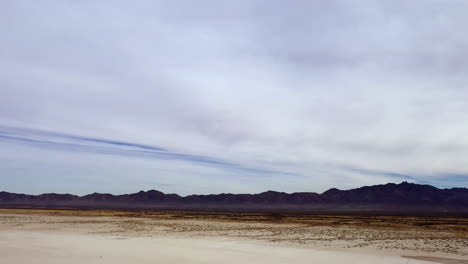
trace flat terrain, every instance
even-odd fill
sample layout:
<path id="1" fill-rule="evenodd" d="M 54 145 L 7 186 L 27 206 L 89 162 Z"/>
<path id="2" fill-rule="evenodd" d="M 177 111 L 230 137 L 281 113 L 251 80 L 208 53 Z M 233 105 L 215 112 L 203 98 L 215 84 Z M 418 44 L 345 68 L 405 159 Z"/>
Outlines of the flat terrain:
<path id="1" fill-rule="evenodd" d="M 90 263 L 153 263 L 157 260 L 167 263 L 260 263 L 429 263 L 468 263 L 468 218 L 357 216 L 295 215 L 219 213 L 137 211 L 9 209 L 0 209 L 0 263 Z"/>

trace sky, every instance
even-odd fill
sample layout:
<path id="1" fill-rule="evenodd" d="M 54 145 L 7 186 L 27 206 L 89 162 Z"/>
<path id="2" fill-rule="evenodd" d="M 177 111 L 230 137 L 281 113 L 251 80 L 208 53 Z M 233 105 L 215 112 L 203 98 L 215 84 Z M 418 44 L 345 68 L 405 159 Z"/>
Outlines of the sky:
<path id="1" fill-rule="evenodd" d="M 190 1 L 46 1 L 7 0 L 0 3 L 0 191 L 36 194 L 50 192 L 85 194 L 94 192 L 125 193 L 154 189 L 168 193 L 191 194 L 226 193 L 256 193 L 268 190 L 291 192 L 322 192 L 333 187 L 346 189 L 369 185 L 404 181 L 429 184 L 444 188 L 468 186 L 468 36 L 468 0 L 304 1 L 249 0 L 227 1 L 210 0 Z"/>

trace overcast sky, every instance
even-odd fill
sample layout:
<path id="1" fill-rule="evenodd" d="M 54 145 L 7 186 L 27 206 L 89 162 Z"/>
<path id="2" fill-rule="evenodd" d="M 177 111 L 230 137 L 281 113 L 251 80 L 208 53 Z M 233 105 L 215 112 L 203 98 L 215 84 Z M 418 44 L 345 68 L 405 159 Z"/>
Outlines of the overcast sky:
<path id="1" fill-rule="evenodd" d="M 201 193 L 283 191 L 289 192 L 308 191 L 322 192 L 331 187 L 346 188 L 400 181 L 427 183 L 441 187 L 468 186 L 468 0 L 363 1 L 252 1 L 35 1 L 7 0 L 0 3 L 0 190 L 25 193 L 66 192 L 81 194 L 96 192 L 125 193 L 153 189 L 182 194 Z"/>

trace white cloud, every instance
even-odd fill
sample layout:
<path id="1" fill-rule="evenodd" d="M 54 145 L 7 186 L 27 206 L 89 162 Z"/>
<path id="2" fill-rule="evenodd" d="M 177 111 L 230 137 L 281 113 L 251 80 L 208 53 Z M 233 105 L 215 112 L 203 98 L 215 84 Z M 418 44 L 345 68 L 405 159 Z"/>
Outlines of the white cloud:
<path id="1" fill-rule="evenodd" d="M 128 2 L 53 2 L 37 4 L 16 1 L 0 4 L 0 75 L 0 124 L 37 128 L 79 135 L 162 146 L 177 152 L 208 156 L 231 161 L 244 167 L 288 171 L 297 176 L 274 175 L 269 179 L 250 175 L 247 181 L 241 171 L 235 177 L 232 171 L 218 171 L 219 183 L 216 188 L 206 189 L 208 182 L 193 181 L 193 192 L 281 188 L 288 191 L 301 190 L 321 191 L 330 186 L 346 187 L 400 180 L 394 173 L 410 175 L 417 181 L 439 181 L 444 174 L 467 174 L 468 155 L 468 107 L 466 35 L 468 4 L 464 1 L 363 1 L 356 3 L 345 1 L 320 2 L 238 1 L 227 4 L 216 1 L 189 2 L 141 1 L 137 4 Z M 173 170 L 170 175 L 190 181 L 199 173 L 197 169 Z M 104 172 L 92 164 L 83 164 L 81 168 L 93 170 L 104 178 L 114 177 L 110 171 Z M 32 161 L 23 160 L 20 155 L 17 161 L 27 169 Z M 26 150 L 2 149 L 4 156 Z M 144 170 L 129 166 L 134 174 L 147 175 Z M 173 182 L 158 173 L 158 178 Z M 87 159 L 83 153 L 76 159 Z"/>

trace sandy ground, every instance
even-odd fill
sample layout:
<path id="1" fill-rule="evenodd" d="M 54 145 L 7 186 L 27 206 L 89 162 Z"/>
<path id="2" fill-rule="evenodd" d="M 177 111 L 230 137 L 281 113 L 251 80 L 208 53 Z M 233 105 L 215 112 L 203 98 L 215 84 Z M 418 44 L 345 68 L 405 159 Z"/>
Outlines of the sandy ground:
<path id="1" fill-rule="evenodd" d="M 443 263 L 468 264 L 468 239 L 458 233 L 427 230 L 375 228 L 352 226 L 306 225 L 294 223 L 247 222 L 237 221 L 217 221 L 202 219 L 169 219 L 133 217 L 60 215 L 0 212 L 0 263 L 136 263 L 325 263 L 363 263 Z"/>
<path id="2" fill-rule="evenodd" d="M 178 238 L 169 236 L 153 238 L 142 238 L 114 239 L 102 237 L 68 233 L 59 234 L 34 231 L 2 231 L 0 235 L 0 257 L 2 263 L 113 263 L 117 264 L 122 263 L 331 263 L 422 263 L 426 262 L 414 260 L 408 261 L 402 258 L 389 256 L 383 257 L 376 255 L 337 252 L 269 245 L 242 240 L 207 238 Z"/>

